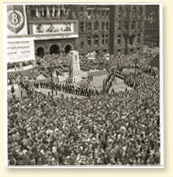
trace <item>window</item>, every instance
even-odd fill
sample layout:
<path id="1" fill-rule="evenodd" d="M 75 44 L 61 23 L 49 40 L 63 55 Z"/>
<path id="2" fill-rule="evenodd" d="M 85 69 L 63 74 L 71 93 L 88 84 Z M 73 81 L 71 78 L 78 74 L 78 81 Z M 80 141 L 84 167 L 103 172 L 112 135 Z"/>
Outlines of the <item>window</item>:
<path id="1" fill-rule="evenodd" d="M 104 45 L 104 39 L 105 35 L 103 33 L 102 38 L 102 45 Z"/>
<path id="2" fill-rule="evenodd" d="M 118 35 L 118 37 L 117 44 L 120 45 L 121 45 L 121 35 Z"/>
<path id="3" fill-rule="evenodd" d="M 141 16 L 143 12 L 143 10 L 141 6 L 139 9 L 139 15 Z"/>
<path id="4" fill-rule="evenodd" d="M 96 21 L 94 26 L 94 30 L 98 30 L 99 28 L 99 23 L 100 22 Z"/>
<path id="5" fill-rule="evenodd" d="M 97 47 L 99 43 L 99 41 L 98 37 L 99 39 L 98 34 L 95 34 L 94 41 L 94 43 Z"/>
<path id="6" fill-rule="evenodd" d="M 118 13 L 119 17 L 121 17 L 122 13 L 122 7 L 120 5 Z"/>
<path id="7" fill-rule="evenodd" d="M 93 13 L 94 17 L 98 16 L 97 15 L 97 10 L 95 9 L 94 8 Z"/>
<path id="8" fill-rule="evenodd" d="M 90 29 L 91 31 L 92 26 L 90 21 L 89 23 L 87 23 L 88 32 Z"/>
<path id="9" fill-rule="evenodd" d="M 50 16 L 53 17 L 53 6 L 50 6 L 49 9 Z"/>
<path id="10" fill-rule="evenodd" d="M 91 38 L 92 37 L 88 36 L 88 46 L 91 47 Z"/>
<path id="11" fill-rule="evenodd" d="M 108 45 L 108 39 L 106 39 L 105 44 Z"/>
<path id="12" fill-rule="evenodd" d="M 103 22 L 102 22 L 102 29 L 103 31 L 105 27 L 105 23 Z"/>
<path id="13" fill-rule="evenodd" d="M 106 15 L 105 14 L 105 11 L 103 9 L 102 11 L 102 16 Z"/>
<path id="14" fill-rule="evenodd" d="M 125 7 L 124 11 L 123 12 L 124 19 L 125 18 L 129 17 L 128 16 L 128 7 Z"/>
<path id="15" fill-rule="evenodd" d="M 35 17 L 36 17 L 36 13 L 35 9 L 31 9 L 30 12 L 32 18 Z"/>
<path id="16" fill-rule="evenodd" d="M 109 16 L 109 10 L 106 11 L 106 16 Z"/>
<path id="17" fill-rule="evenodd" d="M 132 18 L 135 18 L 136 14 L 136 7 L 133 7 L 132 12 Z"/>
<path id="18" fill-rule="evenodd" d="M 133 21 L 131 25 L 131 28 L 132 30 L 135 29 L 135 21 Z"/>
<path id="19" fill-rule="evenodd" d="M 118 39 L 117 44 L 120 45 L 121 45 L 121 39 Z"/>
<path id="20" fill-rule="evenodd" d="M 83 40 L 80 44 L 80 49 L 82 49 L 83 51 L 84 47 L 84 43 Z"/>
<path id="21" fill-rule="evenodd" d="M 110 23 L 106 22 L 106 30 L 110 29 L 109 28 L 109 24 Z"/>
<path id="22" fill-rule="evenodd" d="M 137 41 L 138 44 L 140 44 L 140 38 L 138 38 Z"/>
<path id="23" fill-rule="evenodd" d="M 80 16 L 83 16 L 84 10 L 84 8 L 82 6 L 80 9 Z"/>
<path id="24" fill-rule="evenodd" d="M 124 26 L 125 31 L 126 30 L 128 30 L 128 25 L 126 23 Z"/>
<path id="25" fill-rule="evenodd" d="M 98 16 L 100 16 L 101 12 L 99 9 L 97 12 Z"/>
<path id="26" fill-rule="evenodd" d="M 108 44 L 108 34 L 106 34 L 105 43 L 107 46 Z"/>
<path id="27" fill-rule="evenodd" d="M 121 21 L 119 21 L 118 24 L 118 30 L 121 30 Z"/>
<path id="28" fill-rule="evenodd" d="M 102 38 L 102 45 L 104 45 L 104 38 Z"/>
<path id="29" fill-rule="evenodd" d="M 84 32 L 84 22 L 81 22 L 80 25 L 81 32 Z"/>
<path id="30" fill-rule="evenodd" d="M 129 38 L 129 44 L 132 45 L 133 45 L 133 38 Z"/>

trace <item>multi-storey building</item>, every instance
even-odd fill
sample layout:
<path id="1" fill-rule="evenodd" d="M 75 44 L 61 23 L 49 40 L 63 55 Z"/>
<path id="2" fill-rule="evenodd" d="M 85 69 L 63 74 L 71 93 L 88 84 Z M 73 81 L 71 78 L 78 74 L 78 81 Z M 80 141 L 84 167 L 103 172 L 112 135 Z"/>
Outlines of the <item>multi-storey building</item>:
<path id="1" fill-rule="evenodd" d="M 110 35 L 111 33 L 110 49 L 110 53 L 116 55 L 117 53 L 121 53 L 125 54 L 134 53 L 138 51 L 142 51 L 143 49 L 144 30 L 145 10 L 145 6 L 141 5 L 120 5 L 116 6 L 112 6 L 111 9 L 111 28 Z"/>
<path id="2" fill-rule="evenodd" d="M 124 54 L 133 53 L 137 51 L 142 51 L 144 41 L 145 9 L 146 6 L 142 5 L 75 5 L 65 4 L 67 5 L 59 4 L 43 4 L 37 5 L 25 5 L 27 28 L 27 33 L 26 37 L 30 37 L 33 39 L 34 49 L 35 54 L 39 56 L 43 56 L 46 54 L 58 53 L 63 52 L 68 53 L 72 49 L 79 51 L 80 54 L 85 54 L 92 51 L 108 53 L 116 55 L 120 53 Z"/>
<path id="3" fill-rule="evenodd" d="M 109 41 L 110 35 L 109 37 L 110 23 L 110 6 L 103 6 L 81 5 L 39 5 L 37 6 L 26 6 L 27 17 L 28 25 L 28 33 L 33 35 L 33 25 L 38 24 L 36 25 L 43 24 L 41 25 L 48 24 L 55 24 L 53 25 L 64 23 L 75 23 L 75 31 L 79 35 L 73 38 L 70 36 L 65 39 L 64 38 L 52 39 L 47 40 L 43 41 L 42 39 L 35 42 L 35 53 L 39 55 L 40 52 L 49 53 L 53 51 L 56 53 L 63 52 L 68 52 L 72 49 L 78 50 L 80 54 L 85 54 L 90 51 L 94 51 L 98 52 L 100 51 L 109 52 Z"/>
<path id="4" fill-rule="evenodd" d="M 145 33 L 144 44 L 149 46 L 150 47 L 159 47 L 159 5 L 148 5 L 146 6 L 146 10 L 145 14 L 146 12 L 145 27 Z"/>

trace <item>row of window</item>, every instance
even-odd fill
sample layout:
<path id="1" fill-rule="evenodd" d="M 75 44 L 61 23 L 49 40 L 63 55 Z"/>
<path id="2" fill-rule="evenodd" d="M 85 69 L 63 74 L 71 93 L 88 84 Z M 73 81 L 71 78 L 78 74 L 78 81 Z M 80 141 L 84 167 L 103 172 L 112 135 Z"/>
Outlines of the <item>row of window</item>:
<path id="1" fill-rule="evenodd" d="M 137 25 L 137 28 L 140 29 L 142 28 L 142 23 L 140 20 L 137 24 L 135 23 L 137 22 L 133 21 L 131 23 L 131 27 L 132 31 L 134 29 L 136 29 L 136 25 Z M 118 23 L 118 30 L 121 30 L 122 28 L 122 23 L 120 20 Z M 124 25 L 124 29 L 127 30 L 128 30 L 128 23 L 125 22 Z"/>
<path id="2" fill-rule="evenodd" d="M 105 10 L 93 9 L 94 10 L 87 9 L 87 15 L 90 16 L 95 15 L 93 16 L 106 17 L 104 16 L 109 17 L 110 13 L 110 10 L 109 9 Z M 84 15 L 85 12 L 84 11 L 81 11 L 81 14 L 83 12 Z"/>
<path id="3" fill-rule="evenodd" d="M 92 28 L 92 23 L 90 22 L 85 22 L 87 23 L 81 22 L 80 23 L 80 31 L 83 32 L 93 30 L 98 30 L 100 29 L 100 23 L 97 21 L 95 22 L 93 27 L 95 28 L 93 29 Z M 102 22 L 101 25 L 101 29 L 104 30 L 108 30 L 109 28 L 109 22 L 108 21 L 106 22 Z"/>
<path id="4" fill-rule="evenodd" d="M 121 44 L 121 37 L 120 33 L 117 37 L 117 45 L 120 46 Z M 133 39 L 135 38 L 129 38 L 129 44 L 132 45 L 133 45 Z M 137 37 L 137 43 L 140 44 L 140 34 L 138 34 Z"/>
<path id="5" fill-rule="evenodd" d="M 75 16 L 83 17 L 84 16 L 90 16 L 109 17 L 110 11 L 109 9 L 102 10 L 96 9 L 91 10 L 89 9 L 85 9 L 84 7 L 80 7 L 79 10 L 75 7 L 72 9 L 73 8 L 68 8 L 66 9 L 63 5 L 62 7 L 54 5 L 46 6 L 42 5 L 44 6 L 38 6 L 32 7 L 31 5 L 30 10 L 31 17 L 45 17 L 49 16 L 53 17 L 58 16 L 70 15 L 68 14 L 73 12 L 71 11 L 75 11 Z"/>
<path id="6" fill-rule="evenodd" d="M 108 35 L 102 35 L 101 44 L 101 46 L 107 46 L 108 44 Z M 98 35 L 95 35 L 94 40 L 94 47 L 100 46 L 99 41 L 100 40 Z M 88 36 L 87 41 L 87 46 L 90 47 L 91 47 L 91 38 L 92 37 Z M 85 43 L 84 45 L 84 41 L 81 41 L 80 44 L 80 48 L 81 50 L 84 49 Z"/>
<path id="7" fill-rule="evenodd" d="M 30 13 L 31 17 L 44 17 L 42 18 L 47 17 L 53 17 L 60 16 L 58 17 L 68 16 L 69 14 L 70 9 L 66 9 L 55 6 L 39 6 L 35 7 L 31 7 L 30 9 Z"/>
<path id="8" fill-rule="evenodd" d="M 138 11 L 137 8 L 134 6 L 131 11 L 131 15 L 133 19 L 134 18 L 137 16 L 135 15 L 142 16 L 143 11 L 142 7 L 139 7 Z M 127 18 L 129 14 L 128 13 L 130 9 L 126 6 L 124 10 L 123 11 L 122 6 L 120 6 L 118 10 L 118 14 L 120 18 L 122 15 Z"/>
<path id="9" fill-rule="evenodd" d="M 117 39 L 117 45 L 120 46 L 121 46 L 121 39 Z M 133 45 L 133 39 L 131 39 L 130 41 L 129 39 L 129 44 L 132 45 Z M 137 43 L 140 44 L 140 38 L 137 38 Z"/>

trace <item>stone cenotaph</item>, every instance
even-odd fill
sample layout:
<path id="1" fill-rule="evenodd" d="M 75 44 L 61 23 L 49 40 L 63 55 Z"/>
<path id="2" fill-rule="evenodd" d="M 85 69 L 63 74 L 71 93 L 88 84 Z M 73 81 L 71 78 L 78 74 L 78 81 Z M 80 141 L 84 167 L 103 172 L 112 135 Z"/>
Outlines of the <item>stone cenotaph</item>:
<path id="1" fill-rule="evenodd" d="M 80 70 L 79 55 L 78 51 L 72 50 L 71 50 L 68 55 L 69 61 L 69 79 L 73 79 L 76 82 L 80 82 L 82 79 L 82 77 L 87 77 L 88 75 L 87 73 Z"/>

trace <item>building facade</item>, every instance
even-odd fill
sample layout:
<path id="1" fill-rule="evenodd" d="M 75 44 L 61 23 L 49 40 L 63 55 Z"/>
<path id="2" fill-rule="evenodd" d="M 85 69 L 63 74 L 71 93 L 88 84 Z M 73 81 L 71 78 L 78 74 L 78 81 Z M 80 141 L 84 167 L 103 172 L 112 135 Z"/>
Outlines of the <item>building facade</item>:
<path id="1" fill-rule="evenodd" d="M 76 50 L 80 52 L 78 53 L 84 55 L 90 52 L 95 51 L 98 53 L 108 53 L 112 54 L 116 56 L 118 53 L 125 54 L 134 53 L 138 51 L 142 51 L 144 43 L 144 36 L 145 18 L 146 6 L 142 5 L 89 5 L 81 4 L 83 5 L 57 4 L 41 4 L 39 5 L 25 5 L 27 28 L 27 33 L 26 37 L 30 37 L 33 38 L 34 47 L 34 51 L 35 55 L 43 57 L 46 54 L 61 53 L 67 53 L 71 50 Z M 13 21 L 13 16 L 18 14 L 12 14 L 15 13 L 11 11 L 12 19 Z"/>
<path id="2" fill-rule="evenodd" d="M 160 33 L 159 28 L 159 5 L 147 5 L 146 7 L 146 11 L 145 28 L 145 33 L 144 44 L 149 46 L 150 47 L 159 47 L 159 31 Z"/>
<path id="3" fill-rule="evenodd" d="M 141 51 L 143 51 L 144 37 L 145 14 L 145 6 L 141 5 L 120 5 L 116 6 L 112 6 L 111 9 L 111 30 L 110 32 L 112 41 L 110 41 L 110 53 L 116 55 L 119 53 L 124 54 L 135 53 Z"/>

